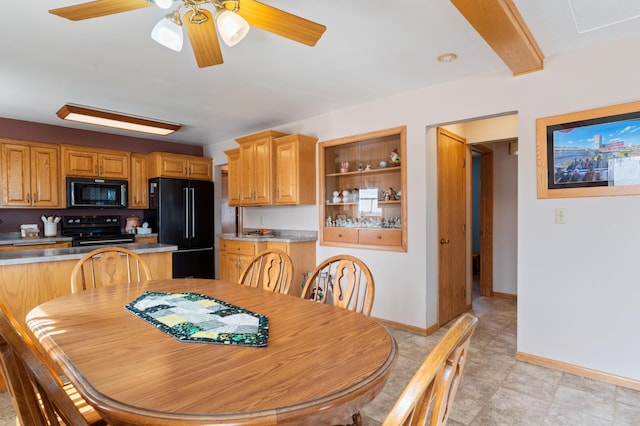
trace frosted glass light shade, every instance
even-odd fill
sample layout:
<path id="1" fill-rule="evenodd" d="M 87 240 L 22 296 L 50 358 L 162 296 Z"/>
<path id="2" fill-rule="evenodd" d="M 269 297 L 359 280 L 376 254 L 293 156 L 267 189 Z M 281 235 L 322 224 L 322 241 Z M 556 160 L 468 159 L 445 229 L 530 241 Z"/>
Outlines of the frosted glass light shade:
<path id="1" fill-rule="evenodd" d="M 236 13 L 228 10 L 224 10 L 217 15 L 216 21 L 220 35 L 224 42 L 230 47 L 235 45 L 241 41 L 247 34 L 250 28 L 246 20 Z"/>
<path id="2" fill-rule="evenodd" d="M 163 17 L 154 27 L 151 33 L 151 38 L 162 45 L 174 51 L 181 51 L 183 44 L 183 32 L 181 26 Z"/>
<path id="3" fill-rule="evenodd" d="M 163 9 L 169 9 L 171 6 L 173 2 L 173 0 L 153 0 L 153 4 L 154 3 L 159 7 Z"/>

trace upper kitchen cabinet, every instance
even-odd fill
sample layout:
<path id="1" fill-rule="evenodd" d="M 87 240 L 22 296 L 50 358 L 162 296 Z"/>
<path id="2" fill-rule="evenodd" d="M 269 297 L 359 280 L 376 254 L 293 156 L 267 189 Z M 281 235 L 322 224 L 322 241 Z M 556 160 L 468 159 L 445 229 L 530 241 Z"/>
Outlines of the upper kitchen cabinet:
<path id="1" fill-rule="evenodd" d="M 143 154 L 131 153 L 131 174 L 129 182 L 129 208 L 145 209 L 148 208 L 148 160 L 147 155 Z"/>
<path id="2" fill-rule="evenodd" d="M 407 251 L 406 165 L 406 129 L 404 126 L 319 143 L 320 190 L 322 199 L 320 211 L 320 245 L 399 251 Z"/>
<path id="3" fill-rule="evenodd" d="M 163 177 L 176 178 L 184 178 L 198 180 L 212 180 L 212 159 L 208 158 L 177 154 L 162 152 L 154 152 L 148 155 L 149 163 L 149 178 Z"/>
<path id="4" fill-rule="evenodd" d="M 275 186 L 275 204 L 281 205 L 294 204 L 316 204 L 316 198 L 315 155 L 317 138 L 296 134 L 276 138 L 274 142 L 275 158 L 274 162 Z"/>
<path id="5" fill-rule="evenodd" d="M 64 176 L 76 176 L 99 177 L 117 179 L 129 179 L 130 152 L 103 149 L 62 145 L 62 156 L 63 172 Z"/>
<path id="6" fill-rule="evenodd" d="M 258 205 L 268 205 L 272 203 L 273 163 L 273 151 L 272 147 L 274 138 L 284 136 L 288 134 L 270 130 L 236 139 L 240 146 L 239 163 L 240 181 L 240 201 L 239 205 L 245 206 Z M 230 181 L 234 178 L 230 176 Z"/>
<path id="7" fill-rule="evenodd" d="M 59 147 L 56 145 L 4 140 L 0 140 L 1 144 L 2 182 L 2 196 L 1 201 L 3 207 L 26 207 L 49 208 L 61 207 L 60 200 Z"/>
<path id="8" fill-rule="evenodd" d="M 316 195 L 315 186 L 315 152 L 317 139 L 303 135 L 293 135 L 270 130 L 236 139 L 240 148 L 225 151 L 228 157 L 229 173 L 228 184 L 229 206 L 249 206 L 315 204 Z"/>
<path id="9" fill-rule="evenodd" d="M 240 205 L 240 192 L 241 194 L 240 179 L 241 175 L 240 168 L 240 148 L 224 151 L 228 158 L 228 205 L 232 206 L 236 206 Z"/>

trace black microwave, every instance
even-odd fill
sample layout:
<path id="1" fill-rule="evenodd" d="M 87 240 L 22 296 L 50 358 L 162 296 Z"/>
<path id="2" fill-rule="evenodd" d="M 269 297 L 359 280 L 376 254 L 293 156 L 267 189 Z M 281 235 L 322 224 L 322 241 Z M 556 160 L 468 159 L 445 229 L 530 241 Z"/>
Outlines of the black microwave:
<path id="1" fill-rule="evenodd" d="M 67 208 L 126 208 L 128 204 L 128 195 L 127 197 L 128 183 L 126 180 L 113 180 L 86 178 L 67 177 Z"/>

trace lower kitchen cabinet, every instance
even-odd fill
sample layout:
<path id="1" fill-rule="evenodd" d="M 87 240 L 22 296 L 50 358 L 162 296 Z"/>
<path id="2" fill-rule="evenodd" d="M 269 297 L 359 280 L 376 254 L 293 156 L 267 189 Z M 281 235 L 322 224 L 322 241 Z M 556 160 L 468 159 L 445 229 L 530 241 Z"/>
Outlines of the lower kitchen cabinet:
<path id="1" fill-rule="evenodd" d="M 241 273 L 255 255 L 261 251 L 266 250 L 266 242 L 241 241 L 221 239 L 220 248 L 220 279 L 231 282 L 238 282 Z"/>
<path id="2" fill-rule="evenodd" d="M 292 260 L 293 264 L 293 276 L 289 294 L 293 296 L 298 296 L 301 294 L 302 282 L 305 272 L 315 269 L 316 247 L 315 241 L 249 241 L 242 241 L 220 238 L 220 279 L 232 282 L 238 282 L 240 275 L 255 255 L 264 250 L 271 249 L 278 249 L 287 253 Z"/>

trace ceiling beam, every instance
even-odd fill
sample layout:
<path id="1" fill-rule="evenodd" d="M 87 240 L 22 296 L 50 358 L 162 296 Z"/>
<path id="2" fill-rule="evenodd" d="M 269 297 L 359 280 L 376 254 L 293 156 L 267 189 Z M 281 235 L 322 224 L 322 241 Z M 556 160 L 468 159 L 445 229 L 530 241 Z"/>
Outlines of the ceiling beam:
<path id="1" fill-rule="evenodd" d="M 526 73 L 542 70 L 544 65 L 544 56 L 512 0 L 450 0 L 453 4 L 511 70 L 514 76 Z"/>

